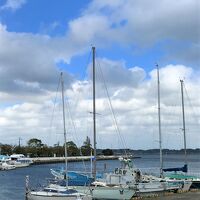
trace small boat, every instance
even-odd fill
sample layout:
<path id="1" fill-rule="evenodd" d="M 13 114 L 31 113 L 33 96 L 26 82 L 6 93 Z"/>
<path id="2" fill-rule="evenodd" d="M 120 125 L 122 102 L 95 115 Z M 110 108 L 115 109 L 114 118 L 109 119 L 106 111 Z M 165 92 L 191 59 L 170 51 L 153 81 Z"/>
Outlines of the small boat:
<path id="1" fill-rule="evenodd" d="M 31 192 L 27 194 L 27 199 L 30 200 L 92 200 L 92 198 L 88 195 L 86 195 L 83 193 L 78 192 L 77 190 L 64 187 L 60 187 L 57 185 L 56 184 L 56 188 L 54 184 L 54 187 L 49 186 L 42 189 L 43 190 L 35 191 L 31 191 Z"/>
<path id="2" fill-rule="evenodd" d="M 134 197 L 135 191 L 127 185 L 109 185 L 104 182 L 99 181 L 95 181 L 89 186 L 70 186 L 70 188 L 78 192 L 83 195 L 83 194 L 86 195 L 87 198 L 100 199 L 98 200 L 102 199 L 125 200 L 130 200 L 133 195 Z M 37 195 L 43 193 L 48 189 L 48 193 L 49 192 L 49 188 L 53 191 L 59 190 L 60 191 L 65 191 L 66 189 L 66 180 L 55 180 L 55 179 L 49 181 L 48 187 L 45 188 L 45 191 L 44 190 L 38 191 L 41 193 L 33 193 L 32 191 L 32 194 Z M 38 200 L 34 198 L 33 200 Z"/>
<path id="3" fill-rule="evenodd" d="M 93 199 L 106 199 L 111 200 L 109 199 L 116 200 L 130 200 L 135 194 L 135 190 L 134 190 L 127 185 L 109 185 L 104 182 L 99 181 L 95 181 L 89 186 L 70 186 L 74 189 L 80 193 L 92 196 Z M 58 182 L 52 182 L 52 180 L 50 185 L 49 183 L 49 187 L 53 189 L 59 187 L 63 189 L 67 188 L 66 187 Z"/>
<path id="4" fill-rule="evenodd" d="M 32 159 L 26 157 L 22 154 L 12 154 L 9 159 L 10 164 L 15 165 L 16 168 L 25 167 L 27 167 L 33 163 Z"/>
<path id="5" fill-rule="evenodd" d="M 9 156 L 4 155 L 0 155 L 0 170 L 9 170 L 17 168 L 14 166 L 16 165 L 11 164 L 9 161 Z"/>
<path id="6" fill-rule="evenodd" d="M 0 169 L 3 170 L 11 170 L 16 168 L 15 165 L 10 164 L 9 162 L 10 161 L 4 160 L 0 162 L 2 163 L 1 164 Z"/>
<path id="7" fill-rule="evenodd" d="M 177 190 L 181 188 L 182 184 L 178 181 L 171 183 L 168 181 L 164 179 L 149 175 L 144 175 L 139 169 L 135 168 L 133 164 L 131 159 L 124 158 L 120 157 L 122 158 L 119 158 L 122 167 L 118 168 L 115 169 L 114 172 L 109 173 L 105 174 L 105 179 L 107 184 L 112 185 L 110 184 L 121 185 L 125 185 L 128 183 L 129 187 L 136 191 L 136 192 L 142 196 L 151 193 L 157 193 L 165 191 L 173 190 Z"/>

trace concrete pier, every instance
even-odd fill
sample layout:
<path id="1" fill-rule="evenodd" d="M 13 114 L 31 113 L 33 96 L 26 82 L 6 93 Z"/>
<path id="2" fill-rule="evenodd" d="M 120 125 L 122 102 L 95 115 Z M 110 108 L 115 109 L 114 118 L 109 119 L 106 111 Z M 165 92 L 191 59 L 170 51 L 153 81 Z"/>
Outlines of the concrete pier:
<path id="1" fill-rule="evenodd" d="M 65 157 L 38 157 L 36 158 L 30 158 L 33 160 L 33 164 L 41 164 L 54 163 L 58 163 L 65 162 Z M 92 158 L 89 156 L 78 156 L 74 157 L 69 157 L 67 158 L 68 162 L 84 161 L 90 160 Z M 118 158 L 122 156 L 119 156 L 114 155 L 112 156 L 104 156 L 102 155 L 97 157 L 97 160 L 115 160 L 120 159 Z M 133 158 L 140 158 L 138 157 L 130 157 Z"/>

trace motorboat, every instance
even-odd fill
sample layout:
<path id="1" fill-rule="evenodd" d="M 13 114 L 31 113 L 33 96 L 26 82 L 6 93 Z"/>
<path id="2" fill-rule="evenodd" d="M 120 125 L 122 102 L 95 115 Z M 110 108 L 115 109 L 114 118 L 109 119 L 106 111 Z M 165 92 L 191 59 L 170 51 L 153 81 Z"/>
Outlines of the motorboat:
<path id="1" fill-rule="evenodd" d="M 9 164 L 11 163 L 7 160 L 2 160 L 1 163 L 0 169 L 3 170 L 11 170 L 16 168 L 16 166 L 12 164 Z"/>
<path id="2" fill-rule="evenodd" d="M 12 154 L 9 159 L 10 164 L 15 165 L 16 168 L 25 167 L 27 167 L 33 163 L 32 159 L 30 158 L 25 157 L 23 154 Z"/>

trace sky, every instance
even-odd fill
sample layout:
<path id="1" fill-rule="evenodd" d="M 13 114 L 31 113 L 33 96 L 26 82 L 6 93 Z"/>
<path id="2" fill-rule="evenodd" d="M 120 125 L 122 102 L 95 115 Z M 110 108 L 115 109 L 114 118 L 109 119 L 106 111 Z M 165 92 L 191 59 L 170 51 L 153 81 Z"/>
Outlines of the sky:
<path id="1" fill-rule="evenodd" d="M 169 0 L 80 0 L 73 1 L 59 0 L 0 0 L 0 143 L 17 145 L 20 136 L 23 146 L 30 138 L 37 138 L 47 145 L 53 145 L 57 143 L 63 144 L 62 115 L 60 102 L 60 87 L 57 91 L 61 70 L 64 73 L 67 135 L 68 140 L 73 140 L 80 147 L 87 135 L 92 139 L 92 78 L 91 74 L 92 58 L 91 46 L 96 46 L 96 91 L 97 125 L 97 148 L 120 148 L 143 149 L 159 148 L 157 92 L 157 78 L 156 63 L 160 70 L 162 148 L 179 149 L 183 148 L 183 141 L 181 99 L 180 79 L 184 80 L 184 92 L 187 148 L 200 148 L 200 136 L 199 132 L 200 124 L 200 0 L 183 0 L 179 1 Z"/>

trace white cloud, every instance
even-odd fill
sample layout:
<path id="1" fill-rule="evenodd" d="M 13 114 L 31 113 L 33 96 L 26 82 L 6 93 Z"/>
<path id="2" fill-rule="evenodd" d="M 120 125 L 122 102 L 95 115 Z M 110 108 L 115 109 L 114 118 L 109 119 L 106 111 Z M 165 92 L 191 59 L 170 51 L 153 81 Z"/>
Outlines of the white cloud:
<path id="1" fill-rule="evenodd" d="M 123 0 L 111 1 L 104 1 L 94 0 L 89 6 L 87 10 L 84 11 L 82 16 L 77 19 L 72 20 L 69 24 L 69 34 L 74 40 L 79 42 L 79 44 L 90 43 L 95 44 L 98 46 L 106 46 L 113 43 L 118 43 L 118 44 L 131 46 L 133 52 L 137 51 L 138 48 L 151 48 L 157 45 L 161 46 L 166 53 L 163 59 L 168 60 L 170 59 L 179 63 L 191 64 L 197 67 L 200 63 L 200 27 L 200 4 L 198 0 L 190 0 L 174 1 L 164 0 L 162 1 L 158 0 L 150 1 L 146 0 L 134 1 Z"/>
<path id="2" fill-rule="evenodd" d="M 21 8 L 26 2 L 26 0 L 7 0 L 4 5 L 0 7 L 1 10 L 5 10 L 9 9 L 10 10 L 15 11 Z"/>
<path id="3" fill-rule="evenodd" d="M 66 42 L 64 38 L 57 39 L 53 39 L 47 36 L 43 35 L 36 35 L 25 33 L 20 33 L 8 32 L 5 25 L 0 25 L 0 46 L 4 48 L 0 48 L 0 80 L 1 84 L 0 89 L 2 92 L 25 93 L 29 92 L 34 93 L 38 92 L 40 93 L 49 90 L 54 89 L 57 82 L 57 78 L 59 74 L 59 70 L 56 66 L 56 61 L 60 59 L 66 60 L 70 59 L 73 51 L 70 52 L 71 49 L 65 50 L 65 42 Z M 67 87 L 73 81 L 73 77 L 69 74 L 66 73 L 67 78 L 66 79 Z"/>
<path id="4" fill-rule="evenodd" d="M 160 42 L 165 41 L 167 45 L 168 59 L 176 57 L 181 65 L 169 65 L 162 67 L 160 71 L 161 79 L 161 101 L 163 141 L 165 148 L 182 148 L 180 129 L 181 125 L 180 77 L 185 79 L 191 102 L 195 107 L 196 117 L 192 117 L 192 110 L 186 102 L 186 113 L 188 141 L 188 147 L 199 147 L 200 138 L 197 131 L 199 124 L 199 98 L 200 74 L 198 70 L 199 52 L 198 11 L 199 5 L 198 1 L 184 0 L 180 2 L 170 1 L 149 1 L 145 0 L 135 1 L 118 0 L 108 1 L 93 1 L 88 8 L 79 18 L 70 21 L 68 34 L 53 38 L 47 35 L 8 32 L 5 25 L 0 24 L 0 93 L 1 107 L 0 125 L 2 142 L 13 142 L 20 136 L 27 140 L 34 136 L 40 138 L 46 143 L 54 144 L 57 140 L 62 141 L 62 135 L 56 134 L 49 137 L 51 110 L 58 80 L 59 71 L 54 64 L 61 59 L 70 64 L 71 58 L 86 51 L 85 47 L 94 44 L 99 47 L 105 47 L 110 44 L 115 43 L 132 47 L 136 45 L 146 48 L 151 47 Z M 157 92 L 156 71 L 154 70 L 149 73 L 141 67 L 128 66 L 122 61 L 114 61 L 104 58 L 96 60 L 101 66 L 119 126 L 128 146 L 135 149 L 140 148 L 158 148 L 157 139 Z M 76 80 L 69 74 L 65 72 L 65 77 L 67 89 L 66 93 L 69 99 L 71 112 L 77 128 L 79 140 L 85 139 L 86 135 L 92 132 L 92 117 L 89 113 L 92 109 L 92 101 L 91 94 L 92 88 L 91 81 Z M 105 92 L 103 92 L 103 82 L 98 74 L 97 79 L 97 112 L 101 114 L 97 117 L 98 147 L 120 147 L 119 140 L 116 135 Z M 55 118 L 54 130 L 62 134 L 61 116 L 59 112 Z M 196 70 L 183 64 L 185 60 L 196 65 Z M 180 49 L 180 43 L 186 43 L 190 50 L 184 52 L 185 48 Z M 73 132 L 72 124 L 68 121 L 69 132 Z"/>
<path id="5" fill-rule="evenodd" d="M 96 71 L 98 72 L 97 81 L 97 82 L 102 84 L 104 80 L 110 85 L 112 85 L 112 87 L 124 87 L 122 86 L 134 87 L 144 79 L 145 75 L 146 75 L 144 70 L 142 68 L 138 67 L 128 67 L 128 70 L 127 67 L 123 61 L 112 61 L 105 58 L 102 59 L 96 59 L 96 63 L 97 67 Z M 92 68 L 90 65 L 89 72 L 89 76 L 92 77 L 92 76 L 91 72 Z"/>
<path id="6" fill-rule="evenodd" d="M 136 39 L 138 39 L 134 42 L 151 43 L 157 41 L 161 39 L 186 39 L 194 41 L 199 43 L 198 27 L 199 23 L 198 18 L 199 14 L 198 10 L 200 5 L 198 0 L 184 0 L 180 2 L 177 2 L 165 0 L 161 1 L 157 0 L 151 1 L 146 0 L 132 1 L 125 0 L 113 1 L 102 1 L 94 0 L 87 11 L 85 15 L 93 13 L 93 14 L 97 13 L 101 15 L 107 16 L 111 25 L 117 25 L 109 27 L 117 31 L 123 31 L 121 33 L 122 40 L 126 40 L 128 42 L 132 42 Z M 124 38 L 128 33 L 129 37 Z M 126 23 L 121 23 L 126 20 Z"/>
<path id="7" fill-rule="evenodd" d="M 107 86 L 109 91 L 112 104 L 121 134 L 125 139 L 127 147 L 136 149 L 141 148 L 158 148 L 158 134 L 157 111 L 157 82 L 155 74 L 155 69 L 148 76 L 143 74 L 142 79 L 137 79 L 134 85 L 131 81 L 124 84 L 115 85 L 111 82 L 107 82 Z M 200 82 L 193 82 L 199 75 L 199 71 L 196 71 L 191 68 L 181 65 L 168 65 L 160 69 L 161 81 L 161 112 L 163 139 L 163 148 L 183 148 L 181 127 L 182 127 L 180 84 L 179 78 L 185 76 L 185 84 L 190 100 L 189 101 L 185 92 L 185 97 L 186 119 L 188 148 L 198 148 L 200 139 L 198 135 L 200 104 L 198 100 L 200 98 L 198 90 L 199 90 Z M 54 93 L 49 92 L 44 99 L 37 95 L 39 99 L 33 103 L 28 102 L 6 107 L 1 109 L 0 125 L 2 142 L 17 140 L 16 135 L 24 138 L 24 142 L 34 136 L 42 139 L 44 143 L 53 144 L 58 140 L 62 143 L 62 121 L 61 108 L 56 110 L 51 130 L 50 126 L 51 116 L 53 107 Z M 66 93 L 69 103 L 66 109 L 70 108 L 71 117 L 67 113 L 67 129 L 72 135 L 69 136 L 70 139 L 79 138 L 79 146 L 88 134 L 92 138 L 92 115 L 88 112 L 92 111 L 92 105 L 91 90 L 92 86 L 90 81 L 82 81 L 80 80 L 73 83 L 71 88 L 66 89 Z M 98 114 L 97 119 L 98 147 L 102 148 L 111 147 L 115 148 L 119 147 L 123 147 L 116 132 L 108 100 L 104 92 L 97 90 L 97 100 L 96 105 Z M 118 63 L 122 75 L 122 79 L 130 78 L 129 70 L 124 65 L 124 63 Z M 113 78 L 111 74 L 115 74 L 115 68 L 111 68 L 114 61 L 107 60 L 107 67 L 110 67 L 110 72 L 106 74 L 107 78 Z M 73 118 L 76 129 L 77 135 L 75 135 L 72 123 L 70 118 Z M 196 108 L 192 109 L 190 103 Z M 140 71 L 143 68 L 136 68 Z M 137 78 L 137 69 L 135 76 Z"/>
<path id="8" fill-rule="evenodd" d="M 103 38 L 106 43 L 106 40 L 105 40 L 108 34 L 109 28 L 109 22 L 107 19 L 107 17 L 100 15 L 91 14 L 91 15 L 82 16 L 82 17 L 76 19 L 69 22 L 69 36 L 75 43 L 76 44 L 80 45 L 80 46 L 85 44 L 89 42 L 93 42 L 96 44 L 97 41 L 100 45 Z"/>

